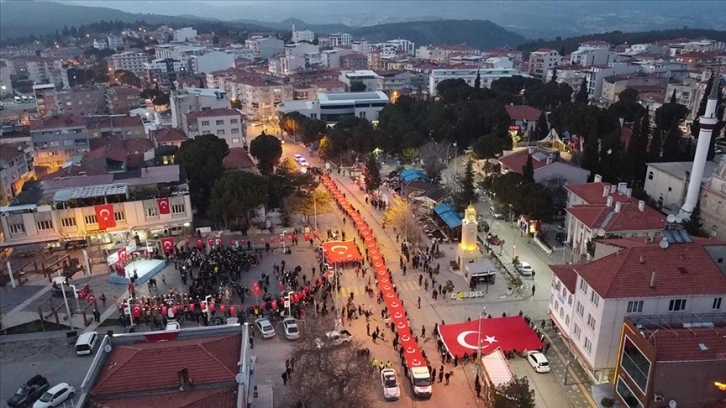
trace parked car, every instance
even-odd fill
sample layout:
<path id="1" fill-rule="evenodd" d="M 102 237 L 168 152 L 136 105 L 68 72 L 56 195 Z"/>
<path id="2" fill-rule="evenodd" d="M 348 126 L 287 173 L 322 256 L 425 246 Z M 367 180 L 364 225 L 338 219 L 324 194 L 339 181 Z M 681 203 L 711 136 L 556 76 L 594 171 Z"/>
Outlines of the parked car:
<path id="1" fill-rule="evenodd" d="M 98 339 L 98 332 L 92 331 L 81 334 L 78 338 L 75 344 L 76 354 L 80 356 L 83 355 L 88 355 L 92 354 L 96 343 Z"/>
<path id="2" fill-rule="evenodd" d="M 74 397 L 75 395 L 75 389 L 67 383 L 61 383 L 47 390 L 34 404 L 32 408 L 51 408 L 59 406 L 65 401 Z"/>
<path id="3" fill-rule="evenodd" d="M 551 371 L 551 368 L 549 364 L 548 360 L 544 354 L 538 351 L 531 351 L 527 353 L 527 360 L 537 373 L 547 373 Z"/>
<path id="4" fill-rule="evenodd" d="M 261 334 L 263 338 L 271 338 L 275 336 L 276 332 L 274 328 L 270 322 L 267 318 L 260 318 L 255 320 L 255 325 Z"/>
<path id="5" fill-rule="evenodd" d="M 487 241 L 490 245 L 497 246 L 501 245 L 502 244 L 502 240 L 495 234 L 488 234 L 487 237 Z"/>
<path id="6" fill-rule="evenodd" d="M 400 389 L 398 384 L 396 375 L 395 370 L 386 368 L 382 370 L 380 374 L 381 383 L 383 390 L 384 400 L 391 401 L 398 400 L 400 396 Z"/>
<path id="7" fill-rule="evenodd" d="M 7 405 L 12 408 L 21 408 L 28 407 L 41 397 L 49 388 L 50 386 L 46 378 L 41 375 L 35 375 L 18 388 L 15 394 L 7 401 Z"/>
<path id="8" fill-rule="evenodd" d="M 493 218 L 498 219 L 505 219 L 504 214 L 499 211 L 493 206 L 490 207 L 490 208 Z"/>
<path id="9" fill-rule="evenodd" d="M 285 337 L 289 340 L 294 340 L 298 339 L 300 334 L 297 323 L 296 319 L 292 317 L 288 317 L 283 320 L 283 325 L 285 333 Z"/>
<path id="10" fill-rule="evenodd" d="M 526 262 L 521 262 L 517 265 L 517 269 L 521 275 L 526 276 L 532 276 L 534 272 L 534 271 L 531 265 Z"/>
<path id="11" fill-rule="evenodd" d="M 316 344 L 319 349 L 326 345 L 333 346 L 339 346 L 343 344 L 349 343 L 352 341 L 352 337 L 351 333 L 346 330 L 339 331 L 336 330 L 325 333 L 326 339 L 324 341 L 319 338 L 315 339 Z"/>

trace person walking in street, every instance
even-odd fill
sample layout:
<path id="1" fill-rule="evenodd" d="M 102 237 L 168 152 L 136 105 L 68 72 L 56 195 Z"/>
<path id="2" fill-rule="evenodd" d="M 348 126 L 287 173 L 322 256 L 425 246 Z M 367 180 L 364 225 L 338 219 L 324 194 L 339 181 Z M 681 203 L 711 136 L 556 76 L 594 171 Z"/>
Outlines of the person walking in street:
<path id="1" fill-rule="evenodd" d="M 435 367 L 432 371 L 431 377 L 431 381 L 435 381 L 436 375 L 436 369 Z"/>
<path id="2" fill-rule="evenodd" d="M 281 376 L 283 381 L 285 387 L 287 385 L 288 377 L 288 375 L 286 371 L 284 372 L 283 372 Z"/>
<path id="3" fill-rule="evenodd" d="M 286 372 L 289 379 L 291 378 L 292 370 L 290 367 L 287 367 Z"/>
<path id="4" fill-rule="evenodd" d="M 254 340 L 251 336 L 249 340 L 250 344 L 250 348 L 253 349 L 254 349 Z"/>
<path id="5" fill-rule="evenodd" d="M 438 377 L 438 381 L 439 383 L 443 382 L 444 373 L 443 370 L 439 372 Z"/>
<path id="6" fill-rule="evenodd" d="M 421 299 L 422 298 L 418 297 L 417 302 L 418 309 L 421 309 Z"/>
<path id="7" fill-rule="evenodd" d="M 376 344 L 376 343 L 378 336 L 378 332 L 373 332 L 372 337 L 371 335 L 374 344 Z"/>
<path id="8" fill-rule="evenodd" d="M 477 398 L 480 398 L 481 394 L 482 388 L 479 381 L 476 381 L 475 384 L 475 389 L 477 396 Z"/>
<path id="9" fill-rule="evenodd" d="M 166 281 L 165 274 L 162 274 L 162 282 L 165 286 L 166 285 Z"/>
<path id="10" fill-rule="evenodd" d="M 367 336 L 370 336 L 371 335 L 370 330 L 370 324 L 368 323 L 366 323 L 366 326 Z"/>
<path id="11" fill-rule="evenodd" d="M 106 307 L 106 303 L 107 299 L 104 293 L 103 292 L 99 298 L 101 301 L 104 307 Z"/>
<path id="12" fill-rule="evenodd" d="M 446 373 L 445 376 L 445 385 L 449 386 L 449 382 L 451 375 L 451 373 Z"/>
<path id="13" fill-rule="evenodd" d="M 425 326 L 423 325 L 422 324 L 421 333 L 421 337 L 424 338 L 425 338 L 426 330 Z"/>
<path id="14" fill-rule="evenodd" d="M 532 288 L 532 296 L 536 295 L 535 294 L 535 285 L 533 285 Z"/>

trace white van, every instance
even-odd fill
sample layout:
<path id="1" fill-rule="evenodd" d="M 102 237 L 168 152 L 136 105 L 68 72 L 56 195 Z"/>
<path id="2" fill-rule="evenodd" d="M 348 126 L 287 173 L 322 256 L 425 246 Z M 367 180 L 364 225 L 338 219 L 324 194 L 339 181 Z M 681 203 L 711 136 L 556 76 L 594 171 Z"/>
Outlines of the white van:
<path id="1" fill-rule="evenodd" d="M 96 342 L 98 338 L 98 333 L 94 331 L 81 334 L 78 338 L 75 345 L 77 355 L 87 355 L 92 354 Z"/>

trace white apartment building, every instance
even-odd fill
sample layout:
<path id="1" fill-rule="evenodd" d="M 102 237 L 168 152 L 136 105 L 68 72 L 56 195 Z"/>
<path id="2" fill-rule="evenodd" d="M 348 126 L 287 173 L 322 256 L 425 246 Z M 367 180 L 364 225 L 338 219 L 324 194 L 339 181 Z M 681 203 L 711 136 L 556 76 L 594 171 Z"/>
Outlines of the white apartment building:
<path id="1" fill-rule="evenodd" d="M 668 46 L 652 43 L 643 43 L 641 44 L 633 44 L 628 47 L 623 53 L 625 55 L 651 54 L 668 55 Z"/>
<path id="2" fill-rule="evenodd" d="M 726 308 L 726 278 L 723 260 L 726 255 L 726 242 L 688 236 L 683 230 L 665 230 L 662 238 L 647 241 L 643 238 L 607 239 L 597 243 L 597 260 L 583 265 L 549 265 L 553 272 L 549 303 L 550 316 L 559 329 L 579 363 L 596 383 L 604 383 L 612 380 L 617 358 L 623 320 L 627 316 L 671 316 L 676 320 L 690 316 L 720 313 Z"/>
<path id="3" fill-rule="evenodd" d="M 620 183 L 616 185 L 602 182 L 600 175 L 595 175 L 594 182 L 590 183 L 572 184 L 565 185 L 568 195 L 565 219 L 565 230 L 576 261 L 582 258 L 593 259 L 592 242 L 603 237 L 654 237 L 660 233 L 666 224 L 666 219 L 665 215 L 646 205 L 644 201 L 632 197 L 632 189 L 628 188 L 627 183 Z"/>
<path id="4" fill-rule="evenodd" d="M 680 82 L 669 81 L 666 87 L 665 95 L 669 98 L 675 91 L 676 102 L 687 107 L 689 111 L 689 114 L 686 119 L 691 121 L 698 113 L 699 105 L 705 91 L 706 86 L 706 82 L 701 81 L 691 78 L 686 78 L 684 81 Z"/>
<path id="5" fill-rule="evenodd" d="M 147 68 L 145 64 L 149 61 L 149 57 L 147 54 L 139 52 L 125 52 L 121 53 L 115 54 L 108 58 L 109 68 L 114 71 L 123 70 L 132 72 L 140 77 L 144 77 L 146 73 Z"/>
<path id="6" fill-rule="evenodd" d="M 267 59 L 275 55 L 283 52 L 284 48 L 284 42 L 280 39 L 269 37 L 253 36 L 246 40 L 245 41 L 245 47 L 252 50 L 256 58 Z"/>
<path id="7" fill-rule="evenodd" d="M 610 63 L 616 54 L 610 50 L 611 46 L 609 43 L 600 41 L 590 41 L 579 45 L 578 49 L 570 54 L 570 64 L 577 65 L 583 67 L 595 65 L 605 65 Z"/>
<path id="8" fill-rule="evenodd" d="M 253 74 L 236 76 L 238 77 L 224 81 L 229 84 L 232 97 L 239 100 L 242 105 L 241 109 L 244 116 L 247 120 L 256 121 L 270 118 L 277 115 L 277 106 L 285 101 L 293 100 L 293 85 L 276 78 Z"/>
<path id="9" fill-rule="evenodd" d="M 180 29 L 174 30 L 173 37 L 175 41 L 179 42 L 183 42 L 195 39 L 198 35 L 196 30 L 191 27 L 185 27 Z"/>
<path id="10" fill-rule="evenodd" d="M 21 143 L 7 143 L 5 144 L 0 144 L 0 205 L 6 205 L 16 196 L 20 193 L 25 182 L 36 178 L 33 165 L 33 150 L 31 144 Z"/>
<path id="11" fill-rule="evenodd" d="M 312 43 L 315 38 L 315 32 L 308 30 L 293 30 L 291 40 L 293 43 L 306 42 Z"/>
<path id="12" fill-rule="evenodd" d="M 94 39 L 93 42 L 93 48 L 100 50 L 103 50 L 108 48 L 108 46 L 105 40 L 106 39 L 97 40 L 99 39 Z"/>
<path id="13" fill-rule="evenodd" d="M 528 76 L 517 69 L 506 68 L 498 69 L 470 69 L 433 69 L 429 75 L 428 86 L 429 95 L 434 96 L 437 94 L 437 87 L 440 82 L 449 79 L 462 79 L 469 85 L 473 87 L 478 73 L 480 77 L 482 88 L 488 88 L 494 80 L 505 77 L 509 77 L 517 75 Z"/>
<path id="14" fill-rule="evenodd" d="M 350 49 L 333 49 L 331 50 L 325 50 L 320 53 L 321 57 L 321 65 L 329 68 L 338 69 L 341 67 L 340 61 L 340 57 L 354 53 L 354 51 Z"/>
<path id="15" fill-rule="evenodd" d="M 640 72 L 643 70 L 640 66 L 623 63 L 616 63 L 606 66 L 591 66 L 587 72 L 588 92 L 591 99 L 598 100 L 601 98 L 602 94 L 603 85 L 605 78 L 617 75 L 622 75 Z"/>
<path id="16" fill-rule="evenodd" d="M 227 93 L 222 89 L 198 88 L 186 88 L 182 90 L 172 90 L 170 97 L 171 113 L 171 125 L 179 129 L 183 126 L 186 114 L 193 112 L 211 109 L 226 108 L 230 108 L 230 100 Z"/>
<path id="17" fill-rule="evenodd" d="M 318 93 L 314 101 L 305 100 L 291 101 L 282 103 L 277 107 L 277 111 L 282 114 L 294 112 L 298 112 L 312 119 L 319 119 L 329 123 L 335 123 L 343 119 L 350 117 L 357 117 L 371 121 L 377 121 L 379 112 L 389 103 L 389 99 L 384 92 L 348 92 L 344 93 Z"/>
<path id="18" fill-rule="evenodd" d="M 347 33 L 333 33 L 329 35 L 329 46 L 333 47 L 342 46 L 350 46 L 353 40 L 352 34 Z"/>
<path id="19" fill-rule="evenodd" d="M 47 172 L 51 173 L 62 167 L 71 156 L 83 154 L 90 150 L 89 133 L 84 121 L 80 117 L 70 116 L 56 116 L 30 121 L 30 134 L 34 155 L 34 165 L 37 167 L 41 166 L 47 168 Z"/>
<path id="20" fill-rule="evenodd" d="M 529 59 L 528 72 L 531 76 L 541 79 L 545 78 L 548 69 L 559 66 L 563 64 L 563 58 L 557 50 L 546 48 L 541 48 L 536 51 L 530 53 Z"/>
<path id="21" fill-rule="evenodd" d="M 123 38 L 120 36 L 114 35 L 110 35 L 106 38 L 107 40 L 108 48 L 111 49 L 115 50 L 119 48 L 123 47 L 124 43 L 123 42 Z"/>
<path id="22" fill-rule="evenodd" d="M 194 74 L 199 74 L 232 68 L 235 66 L 234 55 L 226 52 L 218 51 L 211 51 L 200 54 L 197 54 L 189 56 L 189 67 Z"/>
<path id="23" fill-rule="evenodd" d="M 353 41 L 351 44 L 351 49 L 355 52 L 362 54 L 366 54 L 372 51 L 375 47 L 375 45 L 368 42 L 369 41 L 362 40 L 360 41 Z"/>
<path id="24" fill-rule="evenodd" d="M 33 196 L 22 193 L 17 197 L 13 205 L 0 208 L 0 246 L 9 246 L 80 239 L 85 239 L 94 244 L 105 244 L 121 241 L 129 241 L 137 234 L 144 240 L 152 230 L 188 226 L 192 221 L 192 209 L 187 185 L 180 181 L 180 172 L 178 164 L 158 167 L 144 168 L 140 174 L 126 173 L 74 176 L 36 182 Z M 100 211 L 113 212 L 113 218 L 105 220 L 102 229 L 97 216 Z M 99 204 L 105 202 L 112 208 L 102 208 Z M 144 186 L 154 186 L 146 190 Z M 163 201 L 164 209 L 159 206 Z"/>
<path id="25" fill-rule="evenodd" d="M 186 62 L 175 59 L 155 59 L 145 64 L 146 76 L 146 80 L 151 84 L 156 83 L 163 86 L 170 86 L 174 81 L 194 76 L 194 73 L 188 67 Z"/>
<path id="26" fill-rule="evenodd" d="M 357 70 L 353 71 L 340 71 L 339 80 L 345 84 L 347 92 L 351 90 L 354 84 L 361 84 L 365 86 L 364 91 L 369 92 L 383 91 L 383 77 L 371 70 Z"/>
<path id="27" fill-rule="evenodd" d="M 396 45 L 396 49 L 404 52 L 409 55 L 413 56 L 416 54 L 415 43 L 411 41 L 404 39 L 396 38 L 398 39 L 389 40 L 385 43 Z"/>
<path id="28" fill-rule="evenodd" d="M 39 57 L 19 57 L 12 60 L 15 75 L 27 75 L 30 80 L 37 84 L 48 83 L 52 83 L 59 89 L 67 87 L 68 83 L 67 70 L 63 68 L 62 60 Z"/>
<path id="29" fill-rule="evenodd" d="M 246 146 L 246 137 L 245 128 L 241 114 L 236 110 L 229 108 L 218 108 L 192 112 L 185 114 L 185 121 L 183 128 L 188 136 L 192 138 L 205 134 L 213 134 L 225 140 L 230 148 Z"/>

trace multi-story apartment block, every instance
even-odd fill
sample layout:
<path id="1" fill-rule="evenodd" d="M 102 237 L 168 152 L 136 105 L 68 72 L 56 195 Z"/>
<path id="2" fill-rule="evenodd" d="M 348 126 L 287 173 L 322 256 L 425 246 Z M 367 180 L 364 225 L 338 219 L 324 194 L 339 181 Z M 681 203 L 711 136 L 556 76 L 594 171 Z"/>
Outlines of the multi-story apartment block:
<path id="1" fill-rule="evenodd" d="M 90 148 L 89 133 L 85 123 L 79 116 L 53 116 L 31 121 L 30 126 L 30 136 L 33 148 L 36 171 L 39 175 L 54 172 L 63 166 L 70 157 L 88 152 Z"/>
<path id="2" fill-rule="evenodd" d="M 188 68 L 187 64 L 179 60 L 171 59 L 156 59 L 145 64 L 146 76 L 146 80 L 151 84 L 158 84 L 161 86 L 167 87 L 177 80 L 189 78 L 194 76 L 194 72 L 189 69 Z"/>
<path id="3" fill-rule="evenodd" d="M 371 92 L 383 91 L 383 77 L 371 70 L 355 70 L 353 71 L 341 71 L 340 73 L 339 80 L 344 83 L 348 92 L 357 88 L 358 92 L 364 91 Z"/>
<path id="4" fill-rule="evenodd" d="M 350 45 L 350 46 L 353 51 L 364 55 L 372 51 L 375 47 L 375 45 L 368 42 L 369 41 L 362 40 L 360 41 L 353 41 Z"/>
<path id="5" fill-rule="evenodd" d="M 108 48 L 109 48 L 107 43 L 105 39 L 94 39 L 93 42 L 93 48 L 100 50 L 104 50 Z"/>
<path id="6" fill-rule="evenodd" d="M 341 57 L 355 52 L 350 49 L 333 49 L 331 50 L 325 50 L 320 52 L 321 58 L 321 65 L 328 68 L 338 69 L 341 68 Z"/>
<path id="7" fill-rule="evenodd" d="M 563 65 L 563 56 L 560 55 L 559 52 L 553 49 L 542 48 L 530 53 L 529 59 L 528 73 L 535 78 L 544 79 L 548 69 Z"/>
<path id="8" fill-rule="evenodd" d="M 245 41 L 245 47 L 252 50 L 256 58 L 267 59 L 284 51 L 284 41 L 279 39 L 270 37 L 253 36 L 246 40 Z"/>
<path id="9" fill-rule="evenodd" d="M 345 93 L 318 93 L 314 101 L 305 100 L 291 101 L 280 104 L 277 108 L 278 112 L 282 114 L 294 112 L 298 112 L 312 119 L 319 119 L 329 123 L 335 123 L 349 117 L 357 117 L 371 121 L 377 120 L 379 112 L 389 103 L 389 98 L 384 92 L 347 92 Z"/>
<path id="10" fill-rule="evenodd" d="M 308 30 L 293 30 L 291 40 L 293 43 L 306 42 L 312 43 L 315 38 L 315 32 Z"/>
<path id="11" fill-rule="evenodd" d="M 722 299 L 726 297 L 726 278 L 723 260 L 726 253 L 726 242 L 689 236 L 684 230 L 666 229 L 655 239 L 638 238 L 604 239 L 597 244 L 596 260 L 586 264 L 550 265 L 553 272 L 549 303 L 549 315 L 560 331 L 578 361 L 594 381 L 600 383 L 612 381 L 619 355 L 622 325 L 625 317 L 642 318 L 665 316 L 667 321 L 692 321 L 696 324 L 707 325 L 714 313 L 723 311 Z"/>
<path id="12" fill-rule="evenodd" d="M 236 110 L 229 108 L 218 108 L 187 113 L 183 127 L 187 135 L 191 138 L 204 134 L 212 134 L 224 139 L 229 147 L 242 147 L 246 146 L 246 137 L 245 128 L 241 114 Z"/>
<path id="13" fill-rule="evenodd" d="M 98 114 L 102 114 L 106 112 L 106 104 L 104 92 L 102 88 L 76 88 L 68 90 L 57 91 L 55 85 L 51 84 L 33 86 L 38 115 L 44 117 L 62 114 L 76 116 L 81 116 Z"/>
<path id="14" fill-rule="evenodd" d="M 54 84 L 58 89 L 62 88 L 68 84 L 67 71 L 63 68 L 61 59 L 54 59 L 32 56 L 34 57 L 19 57 L 12 60 L 15 75 L 27 75 L 28 79 L 32 81 L 36 84 Z"/>
<path id="15" fill-rule="evenodd" d="M 110 114 L 126 114 L 131 110 L 143 106 L 144 103 L 140 95 L 141 91 L 136 88 L 116 86 L 111 86 L 106 88 L 105 93 L 107 109 Z"/>
<path id="16" fill-rule="evenodd" d="M 587 41 L 579 45 L 578 49 L 570 54 L 570 64 L 585 67 L 595 65 L 606 65 L 610 63 L 616 54 L 610 50 L 611 46 L 609 43 L 601 41 Z"/>
<path id="17" fill-rule="evenodd" d="M 240 101 L 242 105 L 241 110 L 244 116 L 247 120 L 254 121 L 267 119 L 277 115 L 277 106 L 284 101 L 293 100 L 293 85 L 278 78 L 263 75 L 251 72 L 240 73 L 233 79 L 226 81 L 230 84 L 231 94 L 234 98 Z"/>
<path id="18" fill-rule="evenodd" d="M 329 38 L 329 46 L 331 47 L 346 46 L 350 46 L 353 40 L 352 34 L 346 33 L 333 33 L 328 36 Z"/>
<path id="19" fill-rule="evenodd" d="M 652 95 L 651 97 L 658 102 L 662 102 L 665 95 L 666 86 L 668 79 L 660 76 L 636 73 L 627 75 L 618 75 L 605 78 L 602 87 L 602 93 L 599 99 L 600 103 L 606 106 L 616 102 L 620 93 L 629 88 L 637 90 L 641 99 L 647 99 L 647 95 Z"/>
<path id="20" fill-rule="evenodd" d="M 144 77 L 146 73 L 146 63 L 148 63 L 150 59 L 146 53 L 136 52 L 125 52 L 111 55 L 108 59 L 109 68 L 114 71 L 124 70 L 132 72 L 140 77 Z"/>
<path id="21" fill-rule="evenodd" d="M 622 75 L 642 72 L 641 66 L 624 63 L 615 63 L 607 66 L 590 66 L 586 74 L 588 86 L 588 92 L 592 100 L 599 100 L 602 95 L 603 84 L 605 80 L 605 78 L 617 75 Z"/>
<path id="22" fill-rule="evenodd" d="M 33 163 L 33 155 L 32 146 L 25 143 L 4 143 L 0 145 L 0 206 L 5 206 L 20 193 L 25 182 L 35 179 L 35 175 Z"/>
<path id="23" fill-rule="evenodd" d="M 395 91 L 397 95 L 408 94 L 416 94 L 423 93 L 427 88 L 427 78 L 425 74 L 401 70 L 394 70 L 390 71 L 378 71 L 378 74 L 383 78 L 382 91 L 387 93 L 390 97 Z"/>
<path id="24" fill-rule="evenodd" d="M 373 57 L 373 53 L 379 57 L 380 57 L 380 54 L 374 51 L 372 51 L 365 55 L 357 53 L 346 53 L 340 56 L 339 60 L 340 64 L 339 68 L 345 70 L 363 70 L 367 69 L 371 66 L 377 66 L 379 58 Z"/>
<path id="25" fill-rule="evenodd" d="M 121 36 L 114 35 L 110 35 L 105 39 L 107 40 L 108 48 L 114 50 L 116 50 L 124 46 L 123 39 Z"/>
<path id="26" fill-rule="evenodd" d="M 195 74 L 199 74 L 232 68 L 235 66 L 235 58 L 233 54 L 220 51 L 212 51 L 196 55 L 191 55 L 189 58 L 189 64 L 190 68 Z"/>
<path id="27" fill-rule="evenodd" d="M 195 39 L 198 35 L 196 30 L 191 27 L 186 27 L 179 29 L 175 30 L 173 34 L 174 41 L 179 42 L 184 42 Z"/>
<path id="28" fill-rule="evenodd" d="M 146 138 L 146 132 L 141 117 L 137 116 L 119 115 L 99 115 L 97 116 L 85 116 L 85 122 L 89 133 L 89 137 L 93 139 L 98 138 L 115 138 L 120 140 L 132 138 Z"/>
<path id="29" fill-rule="evenodd" d="M 428 89 L 429 95 L 434 96 L 437 94 L 437 87 L 440 82 L 449 79 L 463 79 L 469 86 L 474 86 L 477 75 L 481 76 L 480 77 L 482 87 L 489 87 L 494 80 L 505 77 L 509 77 L 517 75 L 527 75 L 516 69 L 473 69 L 435 69 L 431 70 L 428 81 Z"/>
<path id="30" fill-rule="evenodd" d="M 22 192 L 9 207 L 4 207 L 0 222 L 0 246 L 7 246 L 82 239 L 94 245 L 133 241 L 136 235 L 141 241 L 153 237 L 152 231 L 163 229 L 181 229 L 192 222 L 192 211 L 188 188 L 177 164 L 157 167 L 150 167 L 139 170 L 91 175 L 84 174 L 34 182 L 32 188 Z"/>
<path id="31" fill-rule="evenodd" d="M 171 113 L 171 125 L 179 129 L 183 126 L 185 119 L 187 113 L 211 109 L 226 108 L 230 108 L 230 100 L 227 93 L 222 89 L 198 88 L 186 88 L 182 90 L 172 90 L 170 97 Z"/>
<path id="32" fill-rule="evenodd" d="M 415 43 L 411 41 L 404 39 L 396 38 L 398 39 L 390 40 L 386 41 L 386 43 L 395 45 L 396 49 L 403 52 L 408 55 L 413 56 L 417 53 L 416 52 Z"/>
<path id="33" fill-rule="evenodd" d="M 648 237 L 652 238 L 660 234 L 666 220 L 665 215 L 646 205 L 644 201 L 632 197 L 632 189 L 628 188 L 627 183 L 621 183 L 614 185 L 601 181 L 600 175 L 595 175 L 594 183 L 570 184 L 564 186 L 568 193 L 568 199 L 566 207 L 565 228 L 568 241 L 572 248 L 575 260 L 585 257 L 592 260 L 595 240 L 606 236 L 611 237 Z"/>

